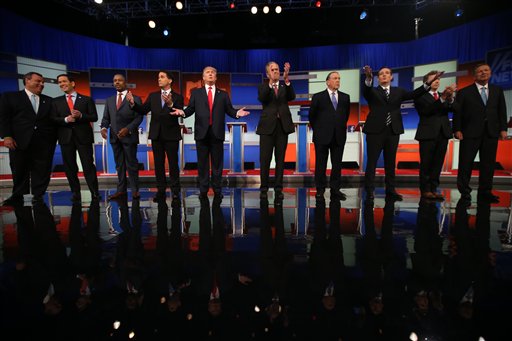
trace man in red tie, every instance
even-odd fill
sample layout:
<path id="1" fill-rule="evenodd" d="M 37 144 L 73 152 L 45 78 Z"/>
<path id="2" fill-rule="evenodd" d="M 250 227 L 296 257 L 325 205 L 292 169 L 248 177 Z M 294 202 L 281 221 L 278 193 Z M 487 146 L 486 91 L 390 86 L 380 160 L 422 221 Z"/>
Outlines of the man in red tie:
<path id="1" fill-rule="evenodd" d="M 94 139 L 93 130 L 91 124 L 99 119 L 94 101 L 90 97 L 77 93 L 75 90 L 76 83 L 73 77 L 67 74 L 62 74 L 57 76 L 57 82 L 60 88 L 64 92 L 64 96 L 55 98 L 52 104 L 51 118 L 58 126 L 58 141 L 61 148 L 65 172 L 69 183 L 72 194 L 71 200 L 77 202 L 81 200 L 80 183 L 78 177 L 79 170 L 76 159 L 76 154 L 78 152 L 83 169 L 84 176 L 90 191 L 92 199 L 99 199 L 97 172 L 94 162 L 94 156 L 93 147 Z"/>
<path id="2" fill-rule="evenodd" d="M 132 199 L 140 199 L 139 186 L 139 172 L 137 156 L 137 146 L 139 142 L 138 132 L 138 128 L 142 120 L 142 116 L 136 113 L 130 104 L 127 97 L 133 97 L 131 101 L 142 105 L 140 97 L 129 94 L 125 76 L 121 74 L 115 74 L 113 80 L 117 93 L 106 100 L 103 117 L 101 123 L 101 135 L 106 140 L 108 128 L 110 128 L 110 142 L 114 155 L 118 177 L 118 184 L 116 192 L 107 198 L 110 200 L 126 198 L 128 182 L 132 191 Z M 119 105 L 119 97 L 121 97 L 121 104 Z M 126 174 L 126 173 L 128 173 L 128 180 Z"/>
<path id="3" fill-rule="evenodd" d="M 177 109 L 173 110 L 173 114 L 188 117 L 195 113 L 194 137 L 196 141 L 198 168 L 198 173 L 200 189 L 200 198 L 207 198 L 207 194 L 210 184 L 210 160 L 212 165 L 211 176 L 211 185 L 216 199 L 222 199 L 223 196 L 221 192 L 222 182 L 225 130 L 225 114 L 237 119 L 249 115 L 249 111 L 245 111 L 245 107 L 237 110 L 232 106 L 230 98 L 227 92 L 216 87 L 217 71 L 213 66 L 208 66 L 203 69 L 202 79 L 205 86 L 192 90 L 188 106 L 185 110 Z"/>
<path id="4" fill-rule="evenodd" d="M 415 99 L 414 103 L 419 116 L 419 122 L 416 134 L 415 139 L 419 141 L 420 151 L 420 168 L 419 179 L 421 194 L 422 198 L 433 200 L 444 200 L 443 196 L 436 192 L 440 182 L 440 176 L 447 148 L 448 141 L 452 136 L 452 132 L 448 116 L 448 112 L 452 111 L 452 105 L 454 100 L 453 95 L 455 88 L 455 84 L 449 86 L 439 95 L 440 80 L 436 79 L 431 85 L 430 91 Z M 439 72 L 434 70 L 429 72 L 423 78 L 424 84 L 430 75 L 434 75 Z"/>

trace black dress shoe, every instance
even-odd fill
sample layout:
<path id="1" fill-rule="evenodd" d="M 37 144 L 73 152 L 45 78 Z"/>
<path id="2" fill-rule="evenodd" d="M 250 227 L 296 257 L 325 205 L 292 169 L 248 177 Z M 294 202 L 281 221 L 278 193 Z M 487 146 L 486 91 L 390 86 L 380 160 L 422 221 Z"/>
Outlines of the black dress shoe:
<path id="1" fill-rule="evenodd" d="M 260 194 L 260 199 L 268 199 L 268 193 L 265 189 L 265 191 L 261 191 Z"/>
<path id="2" fill-rule="evenodd" d="M 317 200 L 320 199 L 324 198 L 325 190 L 321 189 L 317 189 L 317 191 L 315 197 Z"/>
<path id="3" fill-rule="evenodd" d="M 274 196 L 275 200 L 282 200 L 284 199 L 284 195 L 282 191 L 280 190 L 276 190 Z"/>
<path id="4" fill-rule="evenodd" d="M 2 206 L 13 206 L 18 205 L 23 203 L 23 197 L 21 196 L 12 196 L 3 201 Z"/>
<path id="5" fill-rule="evenodd" d="M 347 197 L 344 193 L 339 190 L 331 190 L 331 198 L 334 199 L 342 200 L 343 201 L 347 199 Z"/>
<path id="6" fill-rule="evenodd" d="M 36 203 L 44 201 L 43 200 L 43 195 L 34 195 L 32 198 L 32 203 Z"/>
<path id="7" fill-rule="evenodd" d="M 477 197 L 477 200 L 482 201 L 484 201 L 492 203 L 499 203 L 499 196 L 493 195 L 492 193 L 488 192 L 482 192 L 484 193 L 479 193 Z"/>
<path id="8" fill-rule="evenodd" d="M 97 192 L 93 192 L 95 193 L 91 193 L 91 199 L 94 200 L 99 200 L 101 199 L 101 195 Z"/>
<path id="9" fill-rule="evenodd" d="M 389 191 L 391 192 L 386 192 L 386 198 L 397 201 L 402 201 L 404 197 L 395 191 Z"/>

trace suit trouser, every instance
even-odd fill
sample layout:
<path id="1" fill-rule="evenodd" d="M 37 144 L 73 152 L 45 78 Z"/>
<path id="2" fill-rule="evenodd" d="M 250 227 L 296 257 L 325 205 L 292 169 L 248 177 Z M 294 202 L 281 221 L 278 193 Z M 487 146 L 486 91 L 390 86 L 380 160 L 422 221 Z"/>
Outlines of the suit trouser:
<path id="1" fill-rule="evenodd" d="M 20 198 L 31 191 L 34 196 L 42 196 L 46 191 L 50 181 L 51 175 L 51 170 L 56 143 L 56 139 L 49 138 L 48 136 L 37 136 L 38 132 L 35 132 L 27 148 L 22 150 L 18 148 L 14 150 L 9 150 L 10 162 L 10 166 L 13 178 L 13 184 L 12 197 L 16 198 Z"/>
<path id="2" fill-rule="evenodd" d="M 419 140 L 420 156 L 420 171 L 419 173 L 420 189 L 422 193 L 427 192 L 435 192 L 440 182 L 440 176 L 447 148 L 448 140 L 440 133 L 435 139 L 423 140 Z"/>
<path id="3" fill-rule="evenodd" d="M 385 175 L 385 182 L 386 192 L 391 192 L 395 191 L 395 168 L 396 156 L 400 135 L 393 132 L 391 125 L 384 128 L 382 132 L 375 134 L 366 134 L 367 165 L 365 171 L 365 186 L 368 191 L 373 191 L 375 188 L 375 174 L 377 162 L 381 152 L 383 152 L 384 157 Z"/>
<path id="4" fill-rule="evenodd" d="M 498 137 L 490 137 L 486 132 L 479 138 L 470 138 L 464 137 L 462 141 L 460 141 L 459 158 L 459 167 L 457 177 L 457 185 L 458 189 L 461 194 L 469 194 L 471 191 L 469 184 L 474 161 L 477 153 L 479 152 L 480 161 L 479 166 L 479 177 L 478 192 L 483 193 L 489 192 L 492 190 L 498 142 Z"/>
<path id="5" fill-rule="evenodd" d="M 76 160 L 76 152 L 78 152 L 81 161 L 85 179 L 91 193 L 96 194 L 98 191 L 98 183 L 96 167 L 94 163 L 93 150 L 92 144 L 80 144 L 76 136 L 73 136 L 68 144 L 62 144 L 61 147 L 65 171 L 70 187 L 71 191 L 76 193 L 80 192 L 80 183 L 78 177 L 78 166 Z"/>
<path id="6" fill-rule="evenodd" d="M 327 183 L 326 172 L 329 151 L 331 156 L 331 164 L 330 189 L 335 191 L 341 189 L 342 158 L 345 144 L 339 145 L 334 135 L 331 141 L 329 144 L 314 143 L 316 156 L 315 163 L 315 182 L 317 190 L 325 190 Z"/>
<path id="7" fill-rule="evenodd" d="M 180 172 L 178 162 L 179 141 L 168 141 L 152 140 L 152 145 L 155 167 L 155 174 L 158 192 L 165 192 L 167 185 L 165 167 L 166 155 L 168 162 L 169 168 L 170 188 L 173 193 L 179 193 L 181 187 L 180 184 Z"/>
<path id="8" fill-rule="evenodd" d="M 275 167 L 275 177 L 274 188 L 277 190 L 282 190 L 283 186 L 284 163 L 286 150 L 288 142 L 288 135 L 284 131 L 280 119 L 278 119 L 276 126 L 272 134 L 268 135 L 260 135 L 260 177 L 261 181 L 260 188 L 263 191 L 267 191 L 269 187 L 269 182 L 270 164 L 272 159 L 272 155 L 274 152 L 276 166 Z"/>
<path id="9" fill-rule="evenodd" d="M 134 192 L 139 190 L 139 179 L 138 162 L 136 154 L 137 152 L 137 144 L 126 144 L 118 142 L 116 143 L 111 143 L 114 154 L 118 179 L 117 192 L 126 192 L 127 188 L 127 181 L 126 172 L 128 172 L 128 180 L 131 190 Z"/>
<path id="10" fill-rule="evenodd" d="M 198 173 L 200 189 L 201 192 L 207 192 L 209 188 L 210 159 L 211 161 L 211 173 L 212 187 L 215 192 L 220 192 L 222 185 L 223 160 L 224 154 L 224 141 L 219 139 L 214 136 L 211 125 L 204 139 L 196 140 L 198 167 Z"/>

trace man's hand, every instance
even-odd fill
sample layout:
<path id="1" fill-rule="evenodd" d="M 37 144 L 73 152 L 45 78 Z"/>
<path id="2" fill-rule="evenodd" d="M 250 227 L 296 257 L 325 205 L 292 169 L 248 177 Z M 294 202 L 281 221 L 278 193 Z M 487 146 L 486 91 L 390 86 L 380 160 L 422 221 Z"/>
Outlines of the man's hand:
<path id="1" fill-rule="evenodd" d="M 283 76 L 285 83 L 289 83 L 289 77 L 290 63 L 285 61 L 284 68 Z"/>
<path id="2" fill-rule="evenodd" d="M 171 115 L 178 116 L 183 116 L 184 118 L 185 114 L 184 111 L 181 109 L 173 108 L 173 110 L 171 110 L 169 114 Z"/>
<path id="3" fill-rule="evenodd" d="M 67 123 L 71 123 L 76 121 L 75 117 L 71 114 L 65 117 L 67 118 L 65 119 Z"/>
<path id="4" fill-rule="evenodd" d="M 459 140 L 463 140 L 463 133 L 460 131 L 456 131 L 454 134 L 455 138 Z"/>
<path id="5" fill-rule="evenodd" d="M 120 139 L 126 137 L 129 133 L 129 132 L 128 128 L 125 127 L 123 128 L 118 132 L 117 137 Z"/>
<path id="6" fill-rule="evenodd" d="M 15 150 L 17 147 L 16 141 L 11 137 L 7 137 L 5 138 L 4 139 L 4 146 L 8 148 L 10 150 Z"/>
<path id="7" fill-rule="evenodd" d="M 444 73 L 444 71 L 439 71 L 435 74 L 432 74 L 428 76 L 426 83 L 427 86 L 430 86 L 432 83 L 433 82 L 441 77 Z"/>
<path id="8" fill-rule="evenodd" d="M 363 70 L 366 77 L 366 79 L 371 80 L 373 79 L 372 68 L 370 66 L 366 65 L 367 66 L 364 66 Z"/>
<path id="9" fill-rule="evenodd" d="M 162 93 L 161 97 L 162 97 L 163 100 L 168 107 L 172 107 L 173 103 L 172 99 L 172 95 L 170 92 L 169 95 L 166 95 Z"/>
<path id="10" fill-rule="evenodd" d="M 71 116 L 76 120 L 81 118 L 82 114 L 79 110 L 73 109 L 71 112 Z"/>
<path id="11" fill-rule="evenodd" d="M 236 117 L 243 117 L 249 115 L 250 113 L 249 111 L 245 111 L 245 108 L 247 107 L 244 107 L 238 110 L 236 115 L 238 116 Z"/>
<path id="12" fill-rule="evenodd" d="M 101 135 L 103 139 L 107 139 L 107 130 L 106 128 L 102 128 L 100 131 Z"/>
<path id="13" fill-rule="evenodd" d="M 125 98 L 129 103 L 129 104 L 131 108 L 134 104 L 134 99 L 133 94 L 129 91 L 128 91 L 125 97 Z"/>
<path id="14" fill-rule="evenodd" d="M 500 139 L 503 140 L 507 139 L 507 131 L 500 131 Z"/>

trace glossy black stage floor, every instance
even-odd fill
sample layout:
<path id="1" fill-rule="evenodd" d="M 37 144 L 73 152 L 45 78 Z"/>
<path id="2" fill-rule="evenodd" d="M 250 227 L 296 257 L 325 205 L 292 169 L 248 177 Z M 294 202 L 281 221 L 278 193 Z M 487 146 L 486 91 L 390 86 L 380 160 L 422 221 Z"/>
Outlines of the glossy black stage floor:
<path id="1" fill-rule="evenodd" d="M 104 200 L 113 190 L 102 190 L 102 201 L 90 201 L 87 190 L 82 192 L 82 203 L 71 203 L 71 192 L 62 187 L 49 188 L 43 203 L 32 204 L 29 197 L 20 207 L 0 207 L 1 256 L 0 275 L 0 329 L 3 335 L 16 335 L 16 339 L 117 340 L 397 340 L 427 340 L 508 340 L 512 311 L 512 240 L 511 188 L 495 190 L 501 203 L 491 204 L 474 199 L 468 208 L 454 188 L 442 188 L 445 202 L 420 200 L 419 190 L 412 187 L 399 188 L 403 201 L 388 201 L 380 188 L 373 202 L 366 202 L 361 188 L 346 188 L 347 201 L 331 201 L 328 190 L 322 200 L 316 200 L 314 188 L 286 187 L 284 201 L 275 201 L 271 191 L 268 200 L 260 200 L 258 188 L 223 188 L 224 199 L 199 200 L 197 188 L 183 188 L 180 200 L 153 201 L 154 189 L 141 190 L 141 200 Z M 8 189 L 2 189 L 0 196 L 8 197 Z"/>

